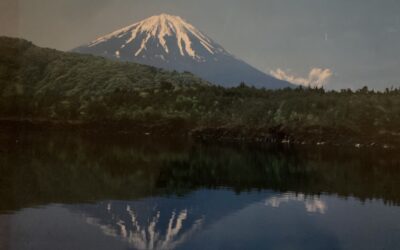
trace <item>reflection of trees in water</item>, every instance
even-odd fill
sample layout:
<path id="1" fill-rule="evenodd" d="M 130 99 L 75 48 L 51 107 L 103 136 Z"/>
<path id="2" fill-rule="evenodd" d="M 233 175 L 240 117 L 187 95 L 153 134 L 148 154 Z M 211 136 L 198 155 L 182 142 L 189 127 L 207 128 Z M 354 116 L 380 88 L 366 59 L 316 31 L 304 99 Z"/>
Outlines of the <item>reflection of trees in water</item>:
<path id="1" fill-rule="evenodd" d="M 378 150 L 360 150 L 341 148 L 304 148 L 288 150 L 272 149 L 238 150 L 234 148 L 225 148 L 211 147 L 192 152 L 190 159 L 184 162 L 178 160 L 174 162 L 167 162 L 168 167 L 161 169 L 157 185 L 173 190 L 177 187 L 189 189 L 195 187 L 230 187 L 239 192 L 248 190 L 261 189 L 270 189 L 282 192 L 296 192 L 308 195 L 317 195 L 322 193 L 335 194 L 346 197 L 353 196 L 361 200 L 376 199 L 383 199 L 385 203 L 394 204 L 400 204 L 400 160 L 399 155 L 394 152 Z"/>
<path id="2" fill-rule="evenodd" d="M 173 249 L 184 242 L 192 235 L 202 227 L 203 223 L 203 217 L 199 217 L 195 218 L 196 215 L 192 214 L 186 208 L 169 210 L 155 207 L 151 209 L 134 209 L 134 202 L 119 202 L 116 204 L 111 203 L 101 203 L 93 208 L 91 206 L 79 209 L 86 217 L 87 223 L 97 226 L 101 229 L 104 234 L 114 237 L 117 237 L 125 241 L 132 247 L 136 249 Z"/>
<path id="3" fill-rule="evenodd" d="M 271 189 L 284 192 L 299 192 L 307 194 L 332 193 L 344 196 L 354 196 L 361 199 L 382 198 L 385 202 L 399 204 L 400 200 L 400 162 L 399 155 L 395 152 L 374 150 L 331 148 L 301 148 L 293 149 L 274 147 L 261 148 L 216 146 L 180 142 L 175 144 L 175 140 L 169 138 L 164 142 L 154 138 L 137 138 L 105 136 L 89 137 L 56 134 L 52 136 L 34 133 L 18 137 L 18 143 L 13 140 L 0 140 L 0 144 L 6 145 L 7 154 L 0 154 L 1 165 L 0 172 L 0 210 L 8 210 L 37 204 L 52 203 L 73 203 L 85 201 L 106 199 L 123 200 L 165 194 L 185 194 L 199 188 L 229 187 L 239 192 L 251 189 Z"/>

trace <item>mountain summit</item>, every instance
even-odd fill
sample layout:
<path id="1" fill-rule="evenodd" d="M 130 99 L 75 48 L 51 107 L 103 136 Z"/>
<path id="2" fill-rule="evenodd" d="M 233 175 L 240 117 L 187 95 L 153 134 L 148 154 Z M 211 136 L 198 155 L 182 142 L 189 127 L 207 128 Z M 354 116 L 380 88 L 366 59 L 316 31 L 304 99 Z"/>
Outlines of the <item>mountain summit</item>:
<path id="1" fill-rule="evenodd" d="M 189 57 L 193 60 L 200 62 L 217 53 L 226 53 L 221 47 L 213 43 L 210 38 L 201 33 L 201 32 L 178 16 L 174 16 L 162 14 L 157 16 L 153 16 L 142 21 L 126 27 L 105 36 L 99 38 L 88 44 L 88 48 L 101 46 L 110 41 L 117 42 L 119 50 L 103 51 L 108 55 L 113 52 L 111 56 L 129 60 L 132 56 L 145 58 L 148 57 L 154 57 L 168 62 L 173 59 L 177 60 L 181 57 Z M 121 58 L 126 55 L 128 58 Z M 130 53 L 122 53 L 120 52 L 129 52 Z"/>
<path id="2" fill-rule="evenodd" d="M 275 88 L 280 88 L 293 86 L 290 83 L 277 79 L 258 70 L 230 54 L 221 46 L 180 17 L 166 14 L 159 15 L 150 17 L 144 20 L 128 26 L 96 39 L 88 44 L 74 49 L 75 52 L 92 54 L 123 61 L 131 61 L 167 69 L 181 71 L 189 71 L 211 82 L 225 86 L 234 86 L 242 82 L 258 87 Z"/>

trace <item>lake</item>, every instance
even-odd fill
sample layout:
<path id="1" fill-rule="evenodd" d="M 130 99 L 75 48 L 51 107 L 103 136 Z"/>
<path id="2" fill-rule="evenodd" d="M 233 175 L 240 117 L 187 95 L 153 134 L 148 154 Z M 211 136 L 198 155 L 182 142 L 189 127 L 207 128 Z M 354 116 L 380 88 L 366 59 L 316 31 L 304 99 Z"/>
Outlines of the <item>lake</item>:
<path id="1" fill-rule="evenodd" d="M 208 144 L 194 142 L 186 138 L 142 136 L 112 135 L 22 131 L 3 131 L 0 135 L 0 249 L 230 249 L 400 249 L 400 156 L 398 151 L 390 150 L 320 146 L 246 145 Z"/>

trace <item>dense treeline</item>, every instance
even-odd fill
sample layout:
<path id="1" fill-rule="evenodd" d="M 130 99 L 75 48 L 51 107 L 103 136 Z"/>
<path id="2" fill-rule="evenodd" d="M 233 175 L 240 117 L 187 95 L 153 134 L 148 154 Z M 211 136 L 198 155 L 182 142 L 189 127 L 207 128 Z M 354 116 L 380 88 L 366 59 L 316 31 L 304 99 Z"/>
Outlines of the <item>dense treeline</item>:
<path id="1" fill-rule="evenodd" d="M 280 140 L 294 139 L 300 142 L 311 138 L 315 141 L 339 139 L 372 143 L 376 140 L 387 141 L 398 141 L 400 136 L 400 89 L 388 89 L 383 92 L 376 92 L 365 88 L 355 91 L 348 90 L 334 91 L 306 88 L 274 90 L 256 89 L 243 83 L 233 89 L 214 86 L 188 73 L 169 72 L 151 67 L 130 63 L 115 62 L 98 57 L 60 52 L 55 50 L 39 48 L 24 40 L 8 38 L 0 38 L 0 115 L 4 118 L 89 122 L 138 123 L 161 126 L 167 121 L 176 121 L 200 137 L 236 138 L 251 137 L 260 140 L 273 137 Z"/>

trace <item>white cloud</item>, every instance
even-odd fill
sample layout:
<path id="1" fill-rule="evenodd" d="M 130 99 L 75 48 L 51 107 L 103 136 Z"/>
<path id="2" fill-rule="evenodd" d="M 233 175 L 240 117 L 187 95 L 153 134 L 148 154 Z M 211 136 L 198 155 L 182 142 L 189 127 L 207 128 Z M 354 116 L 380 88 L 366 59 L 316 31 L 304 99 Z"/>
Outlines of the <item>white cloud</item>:
<path id="1" fill-rule="evenodd" d="M 321 87 L 326 85 L 329 81 L 333 73 L 331 69 L 313 68 L 309 71 L 308 77 L 302 77 L 296 76 L 290 73 L 279 68 L 278 69 L 269 71 L 271 72 L 269 73 L 276 78 L 282 80 L 288 81 L 295 84 L 300 85 L 314 87 Z"/>

